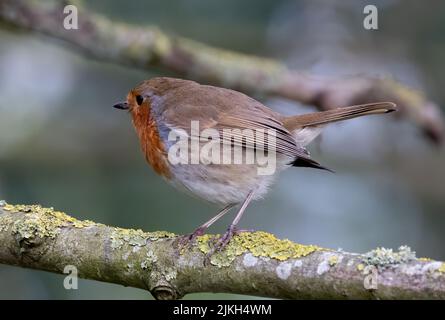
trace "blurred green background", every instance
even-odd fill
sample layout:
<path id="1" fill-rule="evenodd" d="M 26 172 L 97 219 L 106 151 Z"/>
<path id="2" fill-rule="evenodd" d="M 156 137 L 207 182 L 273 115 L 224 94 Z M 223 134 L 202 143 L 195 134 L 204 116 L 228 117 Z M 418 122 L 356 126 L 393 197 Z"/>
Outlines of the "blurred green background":
<path id="1" fill-rule="evenodd" d="M 128 115 L 111 108 L 114 103 L 123 99 L 128 90 L 143 79 L 166 74 L 156 70 L 144 71 L 86 59 L 71 47 L 40 35 L 0 27 L 0 198 L 12 203 L 38 203 L 65 211 L 80 219 L 88 219 L 116 226 L 187 233 L 214 214 L 217 208 L 176 191 L 153 172 L 145 163 Z M 315 159 L 336 171 L 335 175 L 308 169 L 291 169 L 281 176 L 266 198 L 251 205 L 241 222 L 241 227 L 270 231 L 278 236 L 302 243 L 362 252 L 381 246 L 396 248 L 404 244 L 409 245 L 418 255 L 445 260 L 445 165 L 445 153 L 422 138 L 412 124 L 383 117 L 369 117 L 331 126 L 310 148 Z M 389 75 L 424 92 L 441 106 L 445 105 L 445 38 L 445 1 L 422 2 L 393 0 L 371 2 L 379 8 L 379 31 L 368 31 L 363 28 L 363 8 L 369 1 L 270 1 L 248 0 L 204 1 L 190 0 L 160 1 L 95 1 L 85 2 L 88 8 L 118 21 L 142 25 L 157 25 L 170 34 L 181 35 L 213 45 L 252 54 L 276 58 L 294 68 L 318 74 L 341 75 L 358 74 L 384 76 Z M 82 299 L 97 298 L 148 299 L 150 294 L 141 290 L 81 279 L 78 290 L 64 290 L 63 276 L 0 265 L 0 299 Z M 275 109 L 288 114 L 313 110 L 287 101 L 263 98 L 262 102 Z M 238 298 L 242 296 L 216 294 L 194 294 L 185 298 Z M 211 228 L 211 232 L 223 232 L 231 216 Z"/>

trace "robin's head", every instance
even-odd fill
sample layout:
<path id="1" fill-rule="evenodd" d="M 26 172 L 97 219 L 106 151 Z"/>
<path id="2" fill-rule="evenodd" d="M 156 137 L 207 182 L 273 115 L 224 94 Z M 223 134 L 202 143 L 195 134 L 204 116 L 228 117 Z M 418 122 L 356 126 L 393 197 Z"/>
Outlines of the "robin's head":
<path id="1" fill-rule="evenodd" d="M 139 113 L 143 112 L 144 109 L 148 109 L 150 106 L 150 99 L 152 92 L 148 85 L 142 85 L 146 82 L 134 88 L 128 93 L 125 101 L 116 104 L 112 107 L 123 110 L 128 110 L 133 116 Z"/>
<path id="2" fill-rule="evenodd" d="M 186 80 L 163 77 L 159 77 L 144 81 L 134 88 L 128 93 L 126 101 L 118 103 L 113 106 L 118 109 L 127 110 L 131 112 L 133 116 L 137 116 L 140 113 L 150 108 L 152 104 L 156 103 L 159 99 L 171 90 L 185 85 L 196 84 L 195 82 Z"/>
<path id="3" fill-rule="evenodd" d="M 132 117 L 133 123 L 139 138 L 143 152 L 147 160 L 157 173 L 167 178 L 170 176 L 168 165 L 165 154 L 166 152 L 164 144 L 160 136 L 156 114 L 160 112 L 164 106 L 163 97 L 170 92 L 170 89 L 176 88 L 180 82 L 185 83 L 187 81 L 167 78 L 155 78 L 144 81 L 134 88 L 128 93 L 125 101 L 114 105 L 115 108 L 129 111 Z M 176 93 L 172 92 L 173 96 Z"/>

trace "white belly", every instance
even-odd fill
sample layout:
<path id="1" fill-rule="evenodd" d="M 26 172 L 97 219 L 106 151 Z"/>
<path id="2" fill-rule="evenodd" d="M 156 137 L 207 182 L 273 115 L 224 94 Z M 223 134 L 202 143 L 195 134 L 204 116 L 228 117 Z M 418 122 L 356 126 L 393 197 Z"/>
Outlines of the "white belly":
<path id="1" fill-rule="evenodd" d="M 170 168 L 173 175 L 173 181 L 174 185 L 189 192 L 198 197 L 211 202 L 225 205 L 230 204 L 236 204 L 244 201 L 250 191 L 255 190 L 254 199 L 262 198 L 267 192 L 268 188 L 272 183 L 275 175 L 258 175 L 257 167 L 254 165 L 217 165 L 213 164 L 207 165 L 197 165 L 190 164 L 186 165 L 175 165 Z"/>

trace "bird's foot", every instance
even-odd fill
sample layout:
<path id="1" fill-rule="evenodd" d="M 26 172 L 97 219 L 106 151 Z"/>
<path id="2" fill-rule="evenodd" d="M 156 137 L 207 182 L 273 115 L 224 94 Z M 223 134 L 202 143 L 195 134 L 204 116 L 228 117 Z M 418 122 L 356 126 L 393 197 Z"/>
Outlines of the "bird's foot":
<path id="1" fill-rule="evenodd" d="M 195 242 L 196 238 L 204 234 L 204 233 L 206 229 L 202 227 L 199 227 L 192 232 L 192 233 L 184 235 L 179 237 L 178 241 L 178 245 L 181 252 L 184 249 L 189 247 Z"/>
<path id="2" fill-rule="evenodd" d="M 220 237 L 218 238 L 216 242 L 211 249 L 206 255 L 204 262 L 205 265 L 209 265 L 211 256 L 217 252 L 219 252 L 223 251 L 225 247 L 229 244 L 230 240 L 236 235 L 243 232 L 252 232 L 252 230 L 240 229 L 236 229 L 238 228 L 234 225 L 230 225 L 226 232 Z"/>

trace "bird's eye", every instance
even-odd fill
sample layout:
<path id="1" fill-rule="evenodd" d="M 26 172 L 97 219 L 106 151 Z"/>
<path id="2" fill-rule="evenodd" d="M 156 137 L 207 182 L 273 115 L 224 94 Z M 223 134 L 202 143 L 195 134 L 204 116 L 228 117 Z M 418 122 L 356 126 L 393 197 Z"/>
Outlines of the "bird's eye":
<path id="1" fill-rule="evenodd" d="M 143 102 L 143 97 L 141 95 L 137 95 L 136 97 L 136 101 L 138 105 L 141 105 Z"/>

